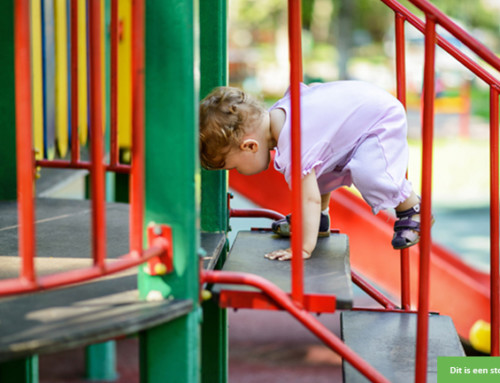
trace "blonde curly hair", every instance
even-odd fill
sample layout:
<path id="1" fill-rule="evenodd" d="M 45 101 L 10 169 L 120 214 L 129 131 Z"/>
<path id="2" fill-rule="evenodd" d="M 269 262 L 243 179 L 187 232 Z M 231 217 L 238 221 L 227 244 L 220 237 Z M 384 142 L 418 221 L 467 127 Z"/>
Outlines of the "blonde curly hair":
<path id="1" fill-rule="evenodd" d="M 200 145 L 200 155 L 201 165 L 207 169 L 222 169 L 225 165 L 225 158 L 231 149 L 238 147 L 249 127 L 254 123 L 262 118 L 266 110 L 259 102 L 238 88 L 230 87 L 217 87 L 201 101 L 199 109 Z"/>

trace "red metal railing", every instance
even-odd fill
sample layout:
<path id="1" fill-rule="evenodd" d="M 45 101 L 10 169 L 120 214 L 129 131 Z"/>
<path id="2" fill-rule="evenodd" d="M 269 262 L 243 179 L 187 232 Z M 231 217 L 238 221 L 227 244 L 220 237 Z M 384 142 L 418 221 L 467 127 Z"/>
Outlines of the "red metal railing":
<path id="1" fill-rule="evenodd" d="M 91 138 L 90 143 L 90 161 L 81 161 L 78 134 L 78 81 L 71 81 L 72 130 L 71 160 L 40 160 L 35 162 L 31 146 L 32 130 L 30 37 L 30 0 L 17 0 L 15 4 L 15 45 L 16 117 L 16 137 L 19 234 L 19 254 L 22 264 L 19 278 L 0 280 L 0 295 L 6 295 L 41 290 L 84 281 L 117 272 L 157 258 L 163 260 L 171 245 L 160 229 L 150 242 L 150 248 L 143 251 L 144 161 L 144 1 L 134 1 L 132 7 L 132 81 L 133 87 L 132 142 L 132 165 L 120 164 L 118 158 L 116 113 L 117 83 L 118 14 L 117 9 L 118 1 L 113 0 L 111 7 L 112 20 L 111 43 L 111 148 L 110 162 L 105 164 L 102 118 L 103 110 L 101 67 L 101 7 L 99 1 L 93 0 L 89 2 L 90 113 Z M 35 166 L 80 169 L 89 169 L 91 178 L 92 215 L 91 219 L 93 267 L 37 277 L 34 266 L 36 242 L 34 219 L 35 202 L 33 188 Z M 124 255 L 110 263 L 106 262 L 105 170 L 131 173 L 130 192 L 131 196 L 130 221 L 130 253 Z M 78 13 L 77 0 L 72 0 L 71 5 L 71 75 L 76 80 L 78 72 Z"/>
<path id="2" fill-rule="evenodd" d="M 422 200 L 418 307 L 416 360 L 415 371 L 415 381 L 420 383 L 427 380 L 429 289 L 432 208 L 431 204 L 432 182 L 432 161 L 435 85 L 435 49 L 439 46 L 490 86 L 490 161 L 491 251 L 491 343 L 492 355 L 499 355 L 499 301 L 500 297 L 499 284 L 499 194 L 498 175 L 499 167 L 498 154 L 499 95 L 500 87 L 498 81 L 487 71 L 474 61 L 436 33 L 436 26 L 439 24 L 496 70 L 500 72 L 500 60 L 490 51 L 450 20 L 441 12 L 426 0 L 409 0 L 423 11 L 427 17 L 424 23 L 395 0 L 381 0 L 395 12 L 397 97 L 406 106 L 405 36 L 404 31 L 406 21 L 425 34 L 425 50 L 422 129 Z M 302 252 L 301 204 L 300 143 L 300 95 L 299 82 L 302 76 L 300 45 L 300 1 L 289 0 L 290 73 L 290 89 L 292 108 L 292 215 L 299 217 L 294 221 L 292 241 L 292 299 L 295 304 L 285 308 L 291 313 L 302 304 L 303 295 Z M 251 275 L 235 275 L 216 272 L 203 273 L 204 281 L 242 284 L 250 284 L 260 288 L 270 296 L 274 293 L 275 287 L 269 285 L 265 288 L 255 281 Z M 401 253 L 401 303 L 403 311 L 410 312 L 410 291 L 409 252 L 405 249 Z M 395 310 L 395 305 L 368 284 L 358 274 L 352 273 L 353 281 L 361 287 L 387 310 Z M 356 365 L 365 376 L 371 373 L 371 368 L 363 363 Z M 383 376 L 372 376 L 373 381 L 385 381 Z M 353 355 L 351 360 L 359 362 L 359 356 Z M 317 335 L 321 338 L 325 329 L 321 329 Z"/>
<path id="3" fill-rule="evenodd" d="M 491 309 L 491 355 L 499 355 L 499 306 L 500 302 L 499 269 L 499 212 L 498 147 L 499 135 L 498 101 L 499 81 L 476 62 L 441 37 L 436 34 L 436 26 L 440 25 L 465 45 L 480 58 L 490 65 L 495 71 L 500 72 L 500 59 L 426 0 L 409 0 L 426 14 L 425 24 L 395 0 L 381 0 L 393 10 L 396 16 L 396 59 L 398 94 L 400 100 L 405 104 L 405 84 L 406 78 L 404 62 L 405 41 L 404 36 L 404 27 L 406 20 L 425 35 L 425 50 L 422 135 L 423 142 L 422 165 L 422 225 L 420 249 L 419 298 L 419 312 L 417 336 L 416 382 L 426 382 L 429 294 L 429 263 L 431 240 L 431 222 L 432 158 L 434 112 L 435 52 L 436 43 L 453 57 L 490 86 L 490 206 L 491 264 L 490 269 Z M 409 307 L 409 291 L 407 255 L 402 254 L 402 302 L 404 307 Z"/>

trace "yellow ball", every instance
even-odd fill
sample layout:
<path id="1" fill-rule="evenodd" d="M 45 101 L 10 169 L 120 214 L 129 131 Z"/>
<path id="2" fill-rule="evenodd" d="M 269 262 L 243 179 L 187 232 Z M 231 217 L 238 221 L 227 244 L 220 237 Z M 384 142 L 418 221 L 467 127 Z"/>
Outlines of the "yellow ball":
<path id="1" fill-rule="evenodd" d="M 477 320 L 471 328 L 469 335 L 469 339 L 472 346 L 477 350 L 487 354 L 491 353 L 491 328 L 489 323 L 483 320 Z"/>
<path id="2" fill-rule="evenodd" d="M 201 295 L 202 300 L 205 301 L 211 299 L 212 295 L 212 293 L 210 291 L 206 290 L 202 290 Z"/>
<path id="3" fill-rule="evenodd" d="M 167 271 L 167 267 L 163 264 L 161 263 L 157 263 L 156 265 L 155 263 L 154 269 L 155 275 L 165 275 Z"/>

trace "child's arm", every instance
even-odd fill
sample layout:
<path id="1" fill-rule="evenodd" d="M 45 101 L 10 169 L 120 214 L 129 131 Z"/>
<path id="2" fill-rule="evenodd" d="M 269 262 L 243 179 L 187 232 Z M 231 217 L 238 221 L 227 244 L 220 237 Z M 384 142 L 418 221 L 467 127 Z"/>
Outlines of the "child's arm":
<path id="1" fill-rule="evenodd" d="M 303 223 L 303 258 L 309 258 L 316 245 L 320 220 L 321 208 L 321 198 L 314 169 L 302 179 Z M 265 255 L 266 258 L 280 260 L 287 260 L 291 259 L 291 249 L 287 249 L 283 250 L 278 250 Z"/>

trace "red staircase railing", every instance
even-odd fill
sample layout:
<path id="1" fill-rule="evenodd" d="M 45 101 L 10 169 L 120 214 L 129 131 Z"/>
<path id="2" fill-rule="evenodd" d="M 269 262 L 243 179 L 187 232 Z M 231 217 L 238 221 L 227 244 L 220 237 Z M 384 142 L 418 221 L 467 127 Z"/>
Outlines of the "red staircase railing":
<path id="1" fill-rule="evenodd" d="M 163 238 L 153 238 L 149 248 L 143 251 L 144 166 L 144 1 L 134 1 L 132 7 L 132 82 L 133 86 L 132 141 L 132 165 L 118 163 L 117 146 L 116 103 L 117 95 L 118 1 L 113 0 L 111 6 L 112 22 L 111 55 L 112 59 L 110 84 L 111 90 L 111 152 L 109 164 L 104 162 L 103 109 L 101 67 L 101 2 L 93 0 L 89 2 L 90 114 L 91 137 L 90 144 L 90 161 L 81 161 L 78 134 L 78 81 L 71 81 L 72 127 L 71 160 L 34 160 L 32 145 L 32 111 L 30 41 L 30 0 L 15 0 L 15 47 L 17 177 L 19 233 L 19 256 L 22 260 L 19 278 L 0 279 L 0 296 L 41 290 L 89 280 L 136 266 L 149 260 L 157 262 L 157 258 L 163 260 L 171 245 Z M 49 275 L 37 276 L 34 264 L 36 244 L 35 221 L 34 175 L 36 166 L 90 170 L 92 213 L 91 221 L 93 266 L 86 268 Z M 130 190 L 131 198 L 130 219 L 130 252 L 108 263 L 106 253 L 105 171 L 131 173 Z M 71 76 L 76 79 L 78 71 L 78 49 L 77 45 L 78 15 L 77 0 L 71 0 Z"/>

